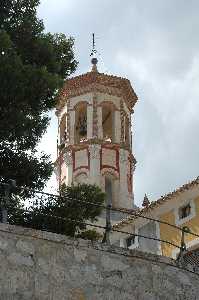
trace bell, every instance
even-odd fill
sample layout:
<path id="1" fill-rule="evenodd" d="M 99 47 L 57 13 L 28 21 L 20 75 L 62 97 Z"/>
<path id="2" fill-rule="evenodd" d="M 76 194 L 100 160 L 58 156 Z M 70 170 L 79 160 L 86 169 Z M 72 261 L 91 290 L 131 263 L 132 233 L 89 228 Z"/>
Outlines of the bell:
<path id="1" fill-rule="evenodd" d="M 85 136 L 87 133 L 87 121 L 85 117 L 83 119 L 79 119 L 79 132 L 80 136 Z"/>
<path id="2" fill-rule="evenodd" d="M 79 128 L 79 133 L 81 136 L 85 136 L 87 134 L 87 130 L 85 125 L 83 124 L 81 124 Z"/>

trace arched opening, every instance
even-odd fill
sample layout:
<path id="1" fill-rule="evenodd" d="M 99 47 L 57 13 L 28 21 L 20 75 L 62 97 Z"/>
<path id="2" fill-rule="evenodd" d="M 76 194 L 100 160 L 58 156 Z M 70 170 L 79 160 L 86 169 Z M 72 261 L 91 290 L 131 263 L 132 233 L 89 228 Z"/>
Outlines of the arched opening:
<path id="1" fill-rule="evenodd" d="M 103 135 L 103 139 L 110 142 L 114 142 L 114 110 L 113 105 L 112 105 L 109 103 L 104 103 L 102 107 L 102 123 Z"/>
<path id="2" fill-rule="evenodd" d="M 60 124 L 60 144 L 61 144 L 65 143 L 66 139 L 66 113 L 62 116 Z"/>
<path id="3" fill-rule="evenodd" d="M 79 143 L 85 141 L 87 138 L 87 103 L 81 103 L 77 105 L 75 111 L 75 143 Z"/>

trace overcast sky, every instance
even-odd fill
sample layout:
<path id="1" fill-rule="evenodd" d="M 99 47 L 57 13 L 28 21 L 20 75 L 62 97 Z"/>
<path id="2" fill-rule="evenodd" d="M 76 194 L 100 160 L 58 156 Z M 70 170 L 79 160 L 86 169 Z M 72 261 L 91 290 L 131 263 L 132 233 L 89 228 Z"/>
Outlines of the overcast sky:
<path id="1" fill-rule="evenodd" d="M 75 38 L 76 57 L 79 64 L 76 74 L 87 72 L 90 68 L 91 34 L 95 32 L 97 49 L 100 53 L 98 71 L 128 78 L 139 98 L 138 102 L 135 107 L 133 126 L 133 148 L 137 163 L 134 179 L 135 204 L 140 205 L 146 192 L 150 200 L 155 200 L 160 196 L 193 179 L 199 175 L 199 75 L 199 1 L 185 0 L 79 0 L 41 0 L 39 11 L 39 17 L 43 19 L 47 31 L 54 32 L 62 32 Z M 52 159 L 55 159 L 57 126 L 56 118 L 53 117 L 50 127 L 40 146 L 45 151 L 52 154 Z M 52 179 L 50 185 L 54 184 Z"/>

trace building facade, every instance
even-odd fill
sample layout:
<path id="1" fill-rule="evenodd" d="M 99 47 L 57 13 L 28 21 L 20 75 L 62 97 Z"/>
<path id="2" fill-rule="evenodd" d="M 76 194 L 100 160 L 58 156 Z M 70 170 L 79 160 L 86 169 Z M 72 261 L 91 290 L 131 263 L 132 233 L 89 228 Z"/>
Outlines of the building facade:
<path id="1" fill-rule="evenodd" d="M 180 187 L 174 191 L 149 204 L 137 212 L 137 217 L 131 216 L 113 226 L 113 228 L 130 233 L 136 233 L 133 238 L 128 234 L 122 234 L 112 231 L 111 242 L 118 245 L 132 249 L 138 249 L 143 251 L 166 256 L 176 259 L 180 251 L 179 246 L 181 246 L 182 232 L 179 228 L 185 228 L 188 230 L 184 235 L 184 241 L 186 246 L 186 250 L 192 254 L 196 252 L 199 253 L 199 177 L 194 180 Z M 149 239 L 138 236 L 142 235 L 153 239 Z M 159 222 L 150 219 L 158 220 Z M 171 226 L 167 224 L 175 225 Z"/>
<path id="2" fill-rule="evenodd" d="M 130 209 L 134 207 L 133 194 L 133 175 L 136 161 L 133 154 L 132 143 L 132 133 L 131 120 L 134 106 L 137 100 L 137 97 L 128 79 L 122 78 L 99 73 L 97 69 L 97 59 L 92 60 L 93 65 L 91 71 L 85 74 L 71 78 L 66 80 L 63 87 L 60 92 L 58 97 L 56 114 L 58 118 L 59 137 L 58 144 L 58 155 L 56 163 L 56 171 L 59 185 L 65 184 L 70 186 L 72 184 L 84 183 L 95 184 L 102 188 L 106 193 L 108 201 L 113 207 L 120 207 Z"/>

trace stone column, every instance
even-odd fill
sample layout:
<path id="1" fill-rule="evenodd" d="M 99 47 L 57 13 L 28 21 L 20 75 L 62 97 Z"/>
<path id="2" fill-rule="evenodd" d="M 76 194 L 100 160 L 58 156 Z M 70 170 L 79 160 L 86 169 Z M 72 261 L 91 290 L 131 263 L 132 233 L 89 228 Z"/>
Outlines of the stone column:
<path id="1" fill-rule="evenodd" d="M 75 127 L 75 110 L 71 110 L 69 111 L 70 117 L 70 144 L 74 144 Z"/>
<path id="2" fill-rule="evenodd" d="M 121 133 L 121 126 L 120 111 L 116 110 L 115 110 L 114 115 L 114 129 L 113 127 L 114 133 L 114 142 L 116 143 L 120 143 Z"/>
<path id="3" fill-rule="evenodd" d="M 103 139 L 103 135 L 102 120 L 102 107 L 100 106 L 97 107 L 97 113 L 98 121 L 97 125 L 98 123 L 98 137 L 99 139 Z"/>
<path id="4" fill-rule="evenodd" d="M 101 181 L 100 166 L 100 154 L 101 146 L 97 144 L 94 144 L 89 146 L 90 158 L 90 183 L 94 184 L 94 183 L 99 186 L 101 185 Z"/>
<path id="5" fill-rule="evenodd" d="M 73 178 L 73 164 L 72 151 L 70 150 L 66 152 L 65 152 L 63 156 L 67 171 L 66 178 L 66 185 L 67 185 L 71 186 Z"/>
<path id="6" fill-rule="evenodd" d="M 69 143 L 70 137 L 70 117 L 69 113 L 66 113 L 66 123 L 65 138 L 65 144 Z"/>
<path id="7" fill-rule="evenodd" d="M 93 134 L 92 135 L 93 127 L 93 106 L 89 104 L 87 106 L 87 139 L 91 139 Z"/>

